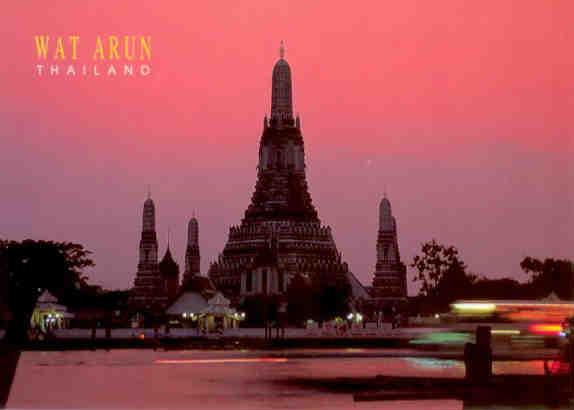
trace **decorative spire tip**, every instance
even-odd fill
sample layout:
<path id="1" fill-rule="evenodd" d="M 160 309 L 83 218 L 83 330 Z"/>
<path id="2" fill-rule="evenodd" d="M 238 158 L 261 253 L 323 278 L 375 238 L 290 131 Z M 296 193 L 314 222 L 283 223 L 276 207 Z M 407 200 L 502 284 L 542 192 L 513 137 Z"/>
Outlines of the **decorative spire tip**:
<path id="1" fill-rule="evenodd" d="M 282 59 L 284 58 L 285 50 L 283 39 L 282 41 L 281 39 L 279 51 L 280 57 L 280 59 Z"/>

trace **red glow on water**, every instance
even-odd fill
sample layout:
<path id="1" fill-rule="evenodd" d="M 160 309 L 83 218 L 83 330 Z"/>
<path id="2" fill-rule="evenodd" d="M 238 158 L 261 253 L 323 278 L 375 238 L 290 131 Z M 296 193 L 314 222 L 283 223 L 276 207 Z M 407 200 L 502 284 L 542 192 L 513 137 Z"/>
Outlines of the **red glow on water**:
<path id="1" fill-rule="evenodd" d="M 534 324 L 529 327 L 529 329 L 532 333 L 544 335 L 554 335 L 558 334 L 563 330 L 561 325 L 559 324 Z"/>
<path id="2" fill-rule="evenodd" d="M 262 357 L 260 358 L 236 358 L 214 359 L 169 359 L 157 360 L 153 363 L 158 364 L 214 364 L 237 363 L 282 363 L 287 362 L 288 358 L 276 358 Z"/>

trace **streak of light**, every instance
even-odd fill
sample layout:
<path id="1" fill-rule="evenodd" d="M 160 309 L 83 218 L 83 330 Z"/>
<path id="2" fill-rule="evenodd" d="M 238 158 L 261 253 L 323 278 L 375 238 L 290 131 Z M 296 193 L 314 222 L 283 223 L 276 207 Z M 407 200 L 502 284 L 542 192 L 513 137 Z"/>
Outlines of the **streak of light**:
<path id="1" fill-rule="evenodd" d="M 495 329 L 491 330 L 491 333 L 497 335 L 495 334 L 502 335 L 518 335 L 520 334 L 520 330 L 510 329 Z"/>
<path id="2" fill-rule="evenodd" d="M 495 311 L 496 305 L 492 303 L 468 302 L 463 302 L 459 303 L 455 303 L 452 305 L 454 309 L 462 311 L 482 313 L 491 312 Z"/>
<path id="3" fill-rule="evenodd" d="M 529 327 L 530 331 L 537 334 L 555 335 L 559 334 L 563 330 L 561 325 L 559 324 L 534 324 Z"/>
<path id="4" fill-rule="evenodd" d="M 239 363 L 283 363 L 289 360 L 286 358 L 277 358 L 264 357 L 260 358 L 235 358 L 213 359 L 163 359 L 155 360 L 154 364 L 216 364 Z"/>

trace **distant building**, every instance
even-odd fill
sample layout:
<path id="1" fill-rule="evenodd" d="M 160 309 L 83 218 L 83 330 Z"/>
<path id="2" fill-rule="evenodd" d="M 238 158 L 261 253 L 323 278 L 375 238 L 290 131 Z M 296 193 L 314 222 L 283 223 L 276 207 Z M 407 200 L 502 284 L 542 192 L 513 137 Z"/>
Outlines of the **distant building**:
<path id="1" fill-rule="evenodd" d="M 397 236 L 397 226 L 395 218 L 392 213 L 391 203 L 385 196 L 381 201 L 379 208 L 379 226 L 377 242 L 377 259 L 372 288 L 372 296 L 378 303 L 385 302 L 391 303 L 401 301 L 405 299 L 407 295 L 406 282 L 406 268 L 405 264 L 401 262 Z"/>
<path id="2" fill-rule="evenodd" d="M 187 245 L 185 255 L 185 269 L 183 281 L 185 283 L 195 276 L 200 275 L 200 259 L 199 236 L 199 227 L 198 220 L 193 216 L 188 223 L 188 232 Z"/>
<path id="3" fill-rule="evenodd" d="M 329 227 L 323 226 L 311 199 L 306 178 L 304 144 L 299 117 L 293 115 L 291 69 L 284 57 L 284 48 L 281 44 L 280 57 L 273 68 L 271 96 L 271 118 L 264 118 L 258 156 L 257 179 L 251 201 L 240 224 L 230 228 L 227 242 L 217 261 L 211 264 L 208 275 L 219 290 L 234 303 L 238 303 L 244 295 L 266 290 L 270 292 L 283 292 L 294 275 L 300 274 L 308 278 L 318 274 L 337 275 L 349 277 L 348 265 L 342 260 Z"/>
<path id="4" fill-rule="evenodd" d="M 179 288 L 179 266 L 173 258 L 168 244 L 166 252 L 164 256 L 159 264 L 159 268 L 160 274 L 164 284 L 164 291 L 168 300 L 168 301 L 172 301 L 176 296 Z"/>
<path id="5" fill-rule="evenodd" d="M 31 329 L 36 329 L 44 333 L 46 333 L 54 329 L 68 328 L 69 320 L 75 316 L 68 311 L 67 307 L 59 303 L 58 299 L 47 290 L 43 290 L 45 291 L 39 296 L 30 320 Z"/>
<path id="6" fill-rule="evenodd" d="M 216 288 L 208 277 L 201 275 L 200 270 L 199 229 L 198 220 L 193 216 L 188 223 L 188 228 L 187 243 L 185 255 L 185 270 L 182 283 L 177 293 L 175 298 L 171 300 L 166 312 L 167 316 L 176 317 L 179 321 L 184 318 L 180 315 L 186 314 L 185 319 L 190 320 L 191 314 L 197 315 L 208 306 L 208 301 L 216 295 Z"/>
<path id="7" fill-rule="evenodd" d="M 216 290 L 209 278 L 198 273 L 188 277 L 182 284 L 175 298 L 170 303 L 166 310 L 166 314 L 173 319 L 185 322 L 194 319 L 208 307 L 208 301 L 216 295 Z M 191 322 L 187 325 L 193 325 Z"/>
<path id="8" fill-rule="evenodd" d="M 150 196 L 144 203 L 142 223 L 142 230 L 139 251 L 139 263 L 130 301 L 132 308 L 143 313 L 154 312 L 158 312 L 165 307 L 167 300 L 164 281 L 160 273 L 158 261 L 158 246 L 155 225 L 155 205 Z"/>

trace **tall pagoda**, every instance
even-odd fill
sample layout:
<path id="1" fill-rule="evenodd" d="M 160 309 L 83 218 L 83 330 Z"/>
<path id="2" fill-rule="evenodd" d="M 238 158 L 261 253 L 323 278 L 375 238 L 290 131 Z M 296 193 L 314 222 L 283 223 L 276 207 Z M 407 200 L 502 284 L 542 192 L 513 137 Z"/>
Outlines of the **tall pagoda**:
<path id="1" fill-rule="evenodd" d="M 240 224 L 230 228 L 227 242 L 217 261 L 211 264 L 208 274 L 217 288 L 234 301 L 238 301 L 241 296 L 241 282 L 246 280 L 246 273 L 258 271 L 258 261 L 265 259 L 260 256 L 273 247 L 276 254 L 276 274 L 268 280 L 276 280 L 286 286 L 269 283 L 269 288 L 285 290 L 289 280 L 297 273 L 309 278 L 317 274 L 337 275 L 346 276 L 350 274 L 347 264 L 343 262 L 335 244 L 330 227 L 322 225 L 309 193 L 305 170 L 304 144 L 299 117 L 293 116 L 291 69 L 284 57 L 284 48 L 281 42 L 279 61 L 275 64 L 272 74 L 271 118 L 265 117 L 259 147 L 257 179 L 251 201 Z"/>
<path id="2" fill-rule="evenodd" d="M 142 230 L 139 251 L 139 261 L 136 275 L 130 299 L 130 305 L 136 309 L 145 312 L 155 311 L 164 307 L 167 300 L 165 289 L 164 282 L 159 269 L 158 258 L 158 245 L 155 224 L 155 205 L 149 194 L 148 197 L 144 203 L 142 221 Z"/>
<path id="3" fill-rule="evenodd" d="M 391 204 L 389 200 L 385 195 L 381 201 L 379 207 L 379 227 L 376 247 L 377 251 L 376 267 L 373 280 L 372 295 L 380 307 L 393 302 L 398 302 L 406 300 L 407 295 L 406 274 L 406 265 L 401 261 L 398 243 L 397 225 L 396 220 L 392 213 Z"/>

